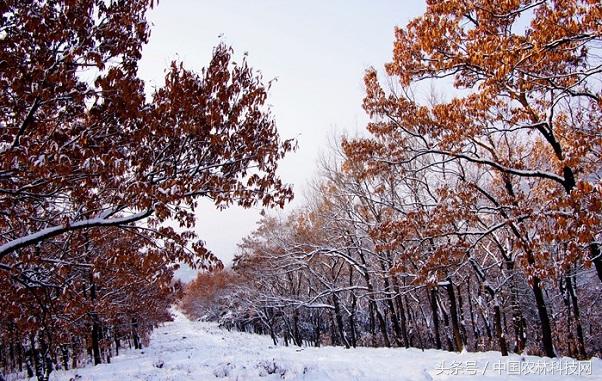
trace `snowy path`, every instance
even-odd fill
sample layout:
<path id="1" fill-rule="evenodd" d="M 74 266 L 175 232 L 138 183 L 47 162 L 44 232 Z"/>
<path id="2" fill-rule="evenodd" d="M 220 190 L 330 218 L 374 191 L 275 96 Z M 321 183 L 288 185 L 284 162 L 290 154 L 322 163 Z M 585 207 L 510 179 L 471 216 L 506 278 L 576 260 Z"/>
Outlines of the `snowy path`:
<path id="1" fill-rule="evenodd" d="M 590 363 L 583 363 L 582 375 L 565 377 L 573 369 L 571 364 L 577 364 L 564 358 L 565 369 L 561 367 L 563 362 L 543 360 L 537 357 L 524 357 L 514 356 L 502 359 L 497 352 L 461 354 L 432 350 L 423 352 L 417 349 L 358 348 L 349 350 L 331 347 L 316 348 L 274 347 L 269 337 L 222 330 L 212 323 L 189 321 L 181 312 L 173 311 L 175 320 L 154 331 L 150 346 L 142 351 L 129 351 L 113 359 L 113 363 L 64 372 L 54 372 L 50 379 L 54 381 L 121 381 L 138 380 L 153 381 L 256 380 L 294 380 L 323 381 L 328 380 L 361 381 L 484 380 L 602 380 L 602 360 L 596 359 Z M 526 376 L 514 376 L 519 370 L 522 363 Z M 587 368 L 588 364 L 592 367 L 590 376 Z M 527 368 L 537 365 L 541 368 Z M 455 376 L 453 368 L 459 373 Z"/>

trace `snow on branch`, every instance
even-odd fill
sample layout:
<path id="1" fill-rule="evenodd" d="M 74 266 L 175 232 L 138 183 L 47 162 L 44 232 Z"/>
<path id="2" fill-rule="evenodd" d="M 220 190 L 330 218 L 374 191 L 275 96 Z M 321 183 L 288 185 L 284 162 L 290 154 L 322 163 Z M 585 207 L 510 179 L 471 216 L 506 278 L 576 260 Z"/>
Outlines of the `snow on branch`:
<path id="1" fill-rule="evenodd" d="M 0 246 L 0 258 L 19 249 L 42 241 L 49 238 L 60 235 L 66 232 L 101 226 L 117 226 L 127 224 L 141 220 L 149 216 L 153 213 L 154 209 L 147 209 L 146 211 L 140 212 L 129 216 L 117 218 L 102 218 L 102 217 L 78 221 L 72 224 L 64 224 L 51 227 L 33 233 L 8 242 Z"/>

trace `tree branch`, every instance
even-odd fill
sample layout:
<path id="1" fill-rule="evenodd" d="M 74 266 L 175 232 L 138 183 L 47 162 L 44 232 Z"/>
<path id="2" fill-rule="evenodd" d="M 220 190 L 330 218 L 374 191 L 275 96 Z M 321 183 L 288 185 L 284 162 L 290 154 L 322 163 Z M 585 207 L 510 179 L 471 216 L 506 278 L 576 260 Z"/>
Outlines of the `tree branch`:
<path id="1" fill-rule="evenodd" d="M 66 232 L 80 230 L 93 227 L 106 226 L 116 226 L 128 224 L 137 221 L 141 220 L 151 215 L 155 210 L 151 208 L 144 211 L 127 217 L 115 218 L 96 218 L 79 221 L 72 224 L 66 224 L 50 227 L 17 239 L 8 242 L 0 246 L 0 259 L 6 255 L 24 247 L 35 244 L 52 237 L 60 235 Z"/>

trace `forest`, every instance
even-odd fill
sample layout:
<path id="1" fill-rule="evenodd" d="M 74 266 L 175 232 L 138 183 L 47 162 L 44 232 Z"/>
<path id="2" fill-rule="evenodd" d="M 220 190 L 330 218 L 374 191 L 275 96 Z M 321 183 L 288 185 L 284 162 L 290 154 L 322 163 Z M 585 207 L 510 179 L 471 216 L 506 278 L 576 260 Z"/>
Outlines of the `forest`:
<path id="1" fill-rule="evenodd" d="M 485 1 L 470 5 L 462 1 L 431 1 L 425 14 L 395 32 L 392 61 L 386 64 L 384 74 L 373 68 L 366 71 L 364 109 L 371 117 L 365 136 L 338 135 L 319 163 L 319 174 L 304 205 L 288 215 L 265 215 L 254 233 L 242 240 L 231 270 L 200 275 L 187 289 L 182 306 L 193 315 L 218 321 L 225 327 L 271 335 L 275 344 L 280 337 L 288 345 L 396 346 L 476 351 L 496 350 L 507 356 L 509 352 L 584 358 L 602 355 L 601 307 L 602 258 L 600 252 L 602 205 L 601 50 L 602 6 L 596 1 Z M 424 81 L 436 82 L 451 78 L 459 94 L 448 101 L 433 91 L 424 99 L 416 91 Z M 525 23 L 524 12 L 532 16 L 524 33 L 516 33 Z"/>
<path id="2" fill-rule="evenodd" d="M 0 2 L 0 273 L 0 374 L 17 372 L 46 381 L 54 370 L 107 362 L 123 348 L 142 348 L 155 325 L 170 319 L 169 306 L 175 302 L 182 288 L 173 273 L 181 263 L 208 271 L 223 265 L 194 233 L 195 211 L 199 198 L 208 198 L 220 209 L 235 204 L 247 207 L 258 204 L 267 207 L 282 204 L 292 197 L 292 190 L 275 173 L 279 159 L 293 148 L 291 141 L 280 139 L 265 98 L 269 87 L 245 61 L 232 62 L 232 49 L 222 44 L 215 48 L 209 65 L 198 73 L 185 69 L 183 62 L 174 62 L 166 69 L 165 82 L 148 97 L 137 71 L 142 49 L 151 32 L 145 13 L 156 4 L 148 0 L 115 1 L 93 0 L 32 2 L 16 0 Z"/>
<path id="3" fill-rule="evenodd" d="M 122 351 L 147 346 L 154 328 L 171 319 L 169 308 L 177 304 L 191 318 L 218 322 L 224 328 L 267 335 L 286 346 L 398 347 L 472 352 L 489 351 L 581 359 L 602 357 L 602 4 L 596 0 L 429 0 L 422 15 L 395 29 L 391 60 L 365 71 L 363 108 L 370 121 L 363 132 L 337 134 L 322 155 L 308 195 L 293 210 L 275 211 L 293 200 L 293 188 L 280 178 L 279 163 L 297 149 L 296 140 L 281 138 L 268 100 L 271 84 L 243 58 L 234 60 L 234 49 L 218 43 L 207 66 L 195 72 L 176 59 L 165 70 L 164 82 L 149 92 L 138 72 L 143 46 L 149 42 L 151 27 L 146 14 L 158 4 L 152 0 L 54 0 L 38 1 L 0 0 L 0 376 L 16 373 L 47 381 L 55 371 L 111 362 Z M 195 211 L 203 198 L 220 210 L 234 205 L 265 210 L 254 232 L 240 241 L 232 266 L 225 266 L 196 233 Z M 200 272 L 191 284 L 184 284 L 173 274 L 183 263 Z"/>

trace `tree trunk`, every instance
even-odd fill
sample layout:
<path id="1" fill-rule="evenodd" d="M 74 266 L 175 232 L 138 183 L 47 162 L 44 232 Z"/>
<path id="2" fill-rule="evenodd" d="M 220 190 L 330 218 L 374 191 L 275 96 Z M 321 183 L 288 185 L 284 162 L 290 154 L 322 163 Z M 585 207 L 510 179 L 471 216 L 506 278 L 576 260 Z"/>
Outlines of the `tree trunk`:
<path id="1" fill-rule="evenodd" d="M 303 343 L 302 344 L 302 339 L 299 327 L 299 312 L 296 308 L 293 313 L 293 338 L 295 342 L 296 345 L 301 347 Z"/>
<path id="2" fill-rule="evenodd" d="M 357 344 L 357 336 L 356 329 L 355 314 L 357 302 L 357 297 L 352 292 L 352 301 L 349 316 L 348 318 L 350 330 L 350 338 L 352 347 L 356 348 Z"/>
<path id="3" fill-rule="evenodd" d="M 97 365 L 102 363 L 100 348 L 100 329 L 98 321 L 96 314 L 92 314 L 92 321 L 91 340 L 93 353 L 94 365 Z"/>
<path id="4" fill-rule="evenodd" d="M 456 289 L 458 297 L 458 307 L 460 326 L 460 332 L 462 337 L 463 343 L 465 347 L 468 345 L 468 341 L 465 322 L 464 309 L 464 304 L 461 290 L 460 285 L 456 285 Z"/>
<path id="5" fill-rule="evenodd" d="M 350 344 L 347 338 L 345 333 L 344 324 L 340 307 L 339 299 L 337 294 L 333 294 L 332 296 L 336 321 L 337 328 L 340 336 L 343 343 L 346 348 L 350 348 Z"/>
<path id="6" fill-rule="evenodd" d="M 470 277 L 467 283 L 467 295 L 469 310 L 470 317 L 471 321 L 473 337 L 474 341 L 474 350 L 478 350 L 480 336 L 481 336 L 480 330 L 476 321 L 474 311 L 472 298 L 470 288 Z"/>
<path id="7" fill-rule="evenodd" d="M 63 345 L 61 345 L 61 359 L 64 371 L 69 369 L 69 352 L 67 346 Z"/>
<path id="8" fill-rule="evenodd" d="M 519 293 L 514 279 L 515 267 L 515 261 L 508 256 L 505 256 L 506 260 L 506 269 L 512 277 L 509 284 L 510 290 L 510 299 L 512 315 L 512 322 L 515 338 L 515 345 L 513 351 L 518 354 L 522 353 L 526 346 L 526 321 L 519 305 Z"/>
<path id="9" fill-rule="evenodd" d="M 77 352 L 78 354 L 77 348 L 77 344 L 75 336 L 72 336 L 71 342 L 72 352 L 72 362 L 71 367 L 72 369 L 77 368 L 78 363 Z"/>
<path id="10" fill-rule="evenodd" d="M 424 351 L 425 347 L 425 346 L 423 338 L 416 316 L 416 312 L 410 309 L 408 311 L 409 320 L 410 319 L 414 328 L 420 347 L 420 349 Z M 406 303 L 404 304 L 409 307 L 409 303 L 407 299 L 407 294 L 404 298 Z M 410 340 L 411 338 L 413 336 L 410 336 Z"/>
<path id="11" fill-rule="evenodd" d="M 335 346 L 339 344 L 338 339 L 336 332 L 335 324 L 333 315 L 332 310 L 329 310 L 329 314 L 330 322 L 329 326 L 330 330 L 331 341 L 331 345 Z"/>
<path id="12" fill-rule="evenodd" d="M 535 297 L 538 313 L 540 320 L 542 336 L 542 348 L 546 356 L 553 358 L 556 357 L 553 344 L 551 326 L 547 310 L 540 279 L 534 275 L 533 280 L 532 289 Z"/>
<path id="13" fill-rule="evenodd" d="M 576 292 L 572 278 L 574 277 L 574 275 L 570 275 L 566 277 L 567 288 L 570 298 L 575 319 L 577 336 L 577 340 L 579 357 L 583 359 L 586 355 L 583 333 L 583 329 L 581 324 L 580 315 L 580 310 L 578 304 Z"/>
<path id="14" fill-rule="evenodd" d="M 378 321 L 379 321 L 379 325 L 383 339 L 385 347 L 391 347 L 390 339 L 389 338 L 387 329 L 386 320 L 382 313 L 378 307 L 378 305 L 375 300 L 371 300 L 372 305 L 373 304 L 375 311 L 376 316 Z"/>
<path id="15" fill-rule="evenodd" d="M 595 242 L 592 242 L 589 246 L 590 254 L 590 258 L 594 264 L 595 269 L 599 279 L 602 283 L 602 257 L 599 245 Z"/>
<path id="16" fill-rule="evenodd" d="M 388 276 L 384 276 L 383 279 L 384 284 L 385 300 L 385 304 L 390 313 L 390 320 L 392 325 L 394 336 L 395 342 L 397 346 L 402 346 L 402 336 L 401 329 L 399 325 L 399 320 L 394 305 L 391 295 L 391 286 Z M 388 272 L 385 262 L 381 257 L 379 263 L 380 267 L 384 274 L 387 274 Z"/>
<path id="17" fill-rule="evenodd" d="M 508 356 L 507 342 L 506 341 L 502 324 L 501 309 L 497 300 L 494 300 L 494 327 L 498 343 L 502 356 Z"/>
<path id="18" fill-rule="evenodd" d="M 515 344 L 514 352 L 519 354 L 523 352 L 526 346 L 526 321 L 522 313 L 521 309 L 519 305 L 518 296 L 518 291 L 515 284 L 511 280 L 511 299 L 512 319 L 516 345 Z"/>
<path id="19" fill-rule="evenodd" d="M 432 311 L 433 329 L 433 333 L 435 340 L 435 345 L 436 349 L 442 349 L 439 326 L 438 306 L 437 303 L 437 292 L 435 288 L 430 288 L 430 302 Z"/>
<path id="20" fill-rule="evenodd" d="M 102 362 L 100 350 L 100 328 L 97 314 L 93 311 L 90 315 L 92 322 L 91 339 L 93 354 L 94 365 L 98 365 Z M 94 281 L 93 274 L 90 274 L 90 285 L 91 283 L 90 292 L 90 298 L 93 304 L 96 298 L 96 287 Z"/>
<path id="21" fill-rule="evenodd" d="M 132 330 L 132 336 L 134 343 L 134 348 L 137 349 L 141 349 L 141 345 L 138 334 L 138 323 L 136 319 L 134 318 L 133 317 L 131 322 Z"/>
<path id="22" fill-rule="evenodd" d="M 437 302 L 440 307 L 439 310 L 443 318 L 444 325 L 445 327 L 444 332 L 447 345 L 448 351 L 453 352 L 455 349 L 453 342 L 449 334 L 450 319 L 438 294 L 437 295 Z"/>
<path id="23" fill-rule="evenodd" d="M 487 348 L 491 348 L 492 347 L 491 342 L 492 344 L 492 334 L 490 324 L 482 309 L 479 309 L 485 330 L 487 341 Z"/>
<path id="24" fill-rule="evenodd" d="M 377 346 L 376 339 L 376 320 L 373 303 L 370 299 L 368 303 L 369 319 L 369 330 L 371 337 L 371 344 L 374 348 L 375 347 Z"/>
<path id="25" fill-rule="evenodd" d="M 315 345 L 316 347 L 320 347 L 321 343 L 321 322 L 320 313 L 319 310 L 316 314 L 315 324 L 314 329 L 315 341 Z"/>
<path id="26" fill-rule="evenodd" d="M 379 322 L 379 325 L 385 346 L 390 347 L 391 346 L 387 331 L 386 322 L 376 302 L 373 298 L 374 290 L 369 273 L 368 271 L 363 271 L 363 277 L 365 282 L 368 289 L 369 300 L 368 302 L 372 312 L 376 317 Z M 361 262 L 365 269 L 367 269 L 367 264 L 362 249 L 358 252 Z"/>
<path id="27" fill-rule="evenodd" d="M 460 332 L 457 310 L 457 305 L 456 300 L 453 283 L 449 277 L 447 280 L 447 285 L 445 286 L 450 304 L 450 314 L 452 326 L 452 330 L 456 351 L 461 352 L 463 349 L 463 341 Z"/>
<path id="28" fill-rule="evenodd" d="M 406 313 L 406 309 L 402 300 L 400 292 L 399 284 L 396 278 L 393 276 L 393 289 L 395 293 L 395 300 L 399 315 L 402 335 L 405 347 L 409 348 L 410 345 L 407 324 Z"/>
<path id="29" fill-rule="evenodd" d="M 115 355 L 118 356 L 119 356 L 120 344 L 119 332 L 117 326 L 115 326 L 114 329 L 113 333 L 114 335 L 115 351 Z"/>

